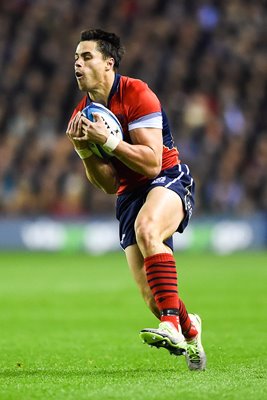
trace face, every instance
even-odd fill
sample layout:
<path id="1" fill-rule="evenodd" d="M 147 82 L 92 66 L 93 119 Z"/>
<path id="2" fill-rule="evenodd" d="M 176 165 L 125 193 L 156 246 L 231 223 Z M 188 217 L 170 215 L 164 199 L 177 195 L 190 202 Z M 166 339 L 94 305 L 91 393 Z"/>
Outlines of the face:
<path id="1" fill-rule="evenodd" d="M 109 69 L 110 63 L 110 59 L 104 59 L 102 54 L 97 48 L 97 43 L 94 41 L 83 41 L 78 44 L 75 55 L 75 74 L 78 85 L 80 90 L 88 92 L 93 91 L 100 86 L 104 82 L 105 74 Z"/>

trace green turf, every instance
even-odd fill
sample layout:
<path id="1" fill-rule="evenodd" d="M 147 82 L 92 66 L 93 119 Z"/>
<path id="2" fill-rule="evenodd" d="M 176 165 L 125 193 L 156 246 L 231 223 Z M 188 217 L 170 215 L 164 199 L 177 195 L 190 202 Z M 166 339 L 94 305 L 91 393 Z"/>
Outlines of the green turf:
<path id="1" fill-rule="evenodd" d="M 164 349 L 152 349 L 141 343 L 138 333 L 141 328 L 156 326 L 157 322 L 146 308 L 131 278 L 122 253 L 98 257 L 81 254 L 42 254 L 0 253 L 0 400 L 27 400 L 42 399 L 65 400 L 102 399 L 138 400 L 205 399 L 217 400 L 265 399 L 267 395 L 266 375 L 266 292 L 267 260 L 266 253 L 247 253 L 221 257 L 210 254 L 176 254 L 179 273 L 181 295 L 191 311 L 198 312 L 203 318 L 203 340 L 208 358 L 208 369 L 204 372 L 189 372 L 182 357 L 170 357 Z"/>

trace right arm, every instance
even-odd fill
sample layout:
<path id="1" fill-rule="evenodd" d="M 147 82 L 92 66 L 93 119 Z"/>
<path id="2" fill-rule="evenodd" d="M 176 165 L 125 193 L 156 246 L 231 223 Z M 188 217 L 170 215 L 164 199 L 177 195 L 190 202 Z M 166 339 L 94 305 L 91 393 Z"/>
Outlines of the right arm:
<path id="1" fill-rule="evenodd" d="M 92 154 L 89 158 L 82 159 L 88 181 L 89 180 L 95 187 L 99 188 L 108 194 L 115 194 L 119 187 L 119 179 L 116 171 L 111 162 L 100 159 L 97 155 Z"/>
<path id="2" fill-rule="evenodd" d="M 119 184 L 119 180 L 118 175 L 114 167 L 111 162 L 101 159 L 92 153 L 86 158 L 82 159 L 82 160 L 88 180 L 96 187 L 101 189 L 106 193 L 110 194 L 114 194 L 118 190 Z M 82 142 L 74 139 L 74 137 L 79 137 L 83 135 L 81 131 L 82 123 L 81 116 L 81 112 L 78 112 L 74 118 L 69 122 L 68 127 L 66 133 L 74 147 L 75 151 L 76 150 L 90 149 L 89 142 Z"/>

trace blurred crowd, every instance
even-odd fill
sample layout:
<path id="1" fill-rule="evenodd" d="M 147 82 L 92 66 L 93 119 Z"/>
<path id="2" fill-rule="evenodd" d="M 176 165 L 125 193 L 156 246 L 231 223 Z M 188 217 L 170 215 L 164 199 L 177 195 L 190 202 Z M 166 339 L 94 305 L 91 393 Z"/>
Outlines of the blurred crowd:
<path id="1" fill-rule="evenodd" d="M 82 164 L 65 136 L 66 127 L 73 109 L 83 94 L 78 91 L 73 72 L 74 52 L 82 29 L 99 28 L 114 32 L 121 36 L 126 52 L 119 73 L 143 79 L 157 93 L 168 116 L 174 138 L 182 160 L 189 165 L 197 184 L 196 203 L 196 215 L 213 214 L 229 214 L 246 215 L 267 209 L 267 3 L 262 0 L 223 0 L 219 1 L 163 0 L 7 0 L 0 3 L 0 216 L 20 216 L 51 215 L 55 217 L 77 217 L 114 214 L 115 196 L 108 196 L 93 188 L 86 180 Z"/>

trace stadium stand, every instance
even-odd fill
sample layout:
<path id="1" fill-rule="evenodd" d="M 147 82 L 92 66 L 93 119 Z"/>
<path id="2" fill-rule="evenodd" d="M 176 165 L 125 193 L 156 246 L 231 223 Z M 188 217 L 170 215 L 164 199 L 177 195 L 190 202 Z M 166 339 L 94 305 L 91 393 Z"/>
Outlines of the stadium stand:
<path id="1" fill-rule="evenodd" d="M 9 0 L 0 4 L 0 216 L 21 216 L 50 215 L 58 217 L 75 217 L 113 214 L 114 196 L 106 196 L 87 183 L 81 163 L 65 136 L 66 126 L 73 108 L 81 96 L 77 88 L 73 72 L 74 51 L 81 30 L 88 28 L 97 27 L 120 34 L 127 51 L 119 72 L 145 80 L 158 95 L 167 113 L 182 160 L 190 165 L 197 184 L 197 198 L 196 215 L 213 214 L 227 214 L 246 215 L 267 209 L 267 37 L 266 33 L 267 19 L 266 2 L 259 0 L 205 1 L 145 0 L 67 0 L 56 2 L 52 0 Z"/>

